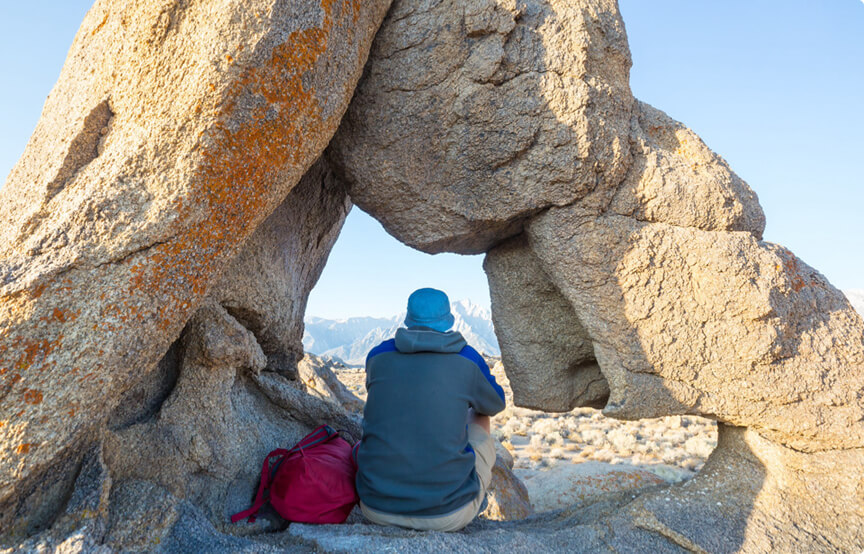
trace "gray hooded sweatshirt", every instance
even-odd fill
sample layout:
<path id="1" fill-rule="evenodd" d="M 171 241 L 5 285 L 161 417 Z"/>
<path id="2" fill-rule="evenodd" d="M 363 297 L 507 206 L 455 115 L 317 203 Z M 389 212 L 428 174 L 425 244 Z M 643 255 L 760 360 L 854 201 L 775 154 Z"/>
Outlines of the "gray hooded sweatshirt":
<path id="1" fill-rule="evenodd" d="M 360 499 L 369 507 L 380 512 L 415 516 L 448 514 L 469 503 L 480 492 L 475 467 L 474 453 L 467 441 L 467 416 L 469 406 L 480 414 L 493 415 L 505 409 L 504 393 L 491 374 L 483 358 L 455 331 L 443 333 L 424 327 L 398 330 L 394 339 L 383 342 L 369 353 L 366 363 L 366 383 L 368 395 L 364 413 L 362 441 L 356 452 L 358 467 L 356 482 Z"/>

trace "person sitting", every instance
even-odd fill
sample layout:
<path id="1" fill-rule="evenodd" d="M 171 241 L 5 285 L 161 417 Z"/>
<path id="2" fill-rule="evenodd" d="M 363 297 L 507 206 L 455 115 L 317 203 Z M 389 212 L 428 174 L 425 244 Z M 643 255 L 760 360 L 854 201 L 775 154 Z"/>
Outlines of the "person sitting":
<path id="1" fill-rule="evenodd" d="M 449 330 L 454 322 L 448 297 L 443 291 L 424 287 L 412 293 L 408 300 L 405 328 L 398 328 L 394 338 L 383 342 L 370 351 L 366 360 L 367 399 L 363 419 L 363 435 L 355 454 L 358 467 L 356 482 L 362 514 L 371 522 L 422 530 L 455 531 L 467 526 L 482 509 L 496 456 L 494 442 L 490 434 L 490 417 L 505 408 L 505 396 L 481 355 L 467 343 L 459 332 Z"/>

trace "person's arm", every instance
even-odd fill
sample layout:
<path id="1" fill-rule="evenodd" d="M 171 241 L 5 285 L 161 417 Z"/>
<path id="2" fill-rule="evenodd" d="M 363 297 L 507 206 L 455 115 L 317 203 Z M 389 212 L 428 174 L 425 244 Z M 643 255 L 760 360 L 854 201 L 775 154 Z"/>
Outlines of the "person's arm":
<path id="1" fill-rule="evenodd" d="M 485 361 L 479 353 L 468 345 L 459 354 L 475 364 L 476 369 L 472 387 L 470 404 L 478 415 L 494 415 L 503 410 L 505 406 L 505 395 L 502 387 L 498 384 Z"/>

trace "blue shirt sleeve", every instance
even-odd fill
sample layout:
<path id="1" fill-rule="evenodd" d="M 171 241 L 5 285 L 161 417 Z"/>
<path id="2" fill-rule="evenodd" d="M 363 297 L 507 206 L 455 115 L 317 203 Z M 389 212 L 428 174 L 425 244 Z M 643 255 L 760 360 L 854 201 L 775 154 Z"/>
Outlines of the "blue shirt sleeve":
<path id="1" fill-rule="evenodd" d="M 479 413 L 487 415 L 493 415 L 504 409 L 505 405 L 505 394 L 503 388 L 499 385 L 490 371 L 488 366 L 483 358 L 476 350 L 467 345 L 458 353 L 475 364 L 480 374 L 476 389 L 473 393 L 472 405 Z"/>

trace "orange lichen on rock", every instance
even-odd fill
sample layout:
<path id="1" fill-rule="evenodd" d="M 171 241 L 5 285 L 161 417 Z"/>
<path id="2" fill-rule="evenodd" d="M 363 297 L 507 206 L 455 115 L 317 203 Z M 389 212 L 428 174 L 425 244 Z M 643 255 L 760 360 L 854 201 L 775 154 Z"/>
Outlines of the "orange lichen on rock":
<path id="1" fill-rule="evenodd" d="M 80 310 L 70 310 L 57 307 L 53 309 L 50 315 L 42 318 L 43 321 L 65 323 L 75 319 L 80 314 Z"/>
<path id="2" fill-rule="evenodd" d="M 19 373 L 11 373 L 6 376 L 4 386 L 10 387 L 21 380 L 22 378 Z M 6 367 L 5 368 L 0 369 L 0 375 L 6 375 L 7 371 Z"/>
<path id="3" fill-rule="evenodd" d="M 43 398 L 43 395 L 41 391 L 36 389 L 24 389 L 22 395 L 23 401 L 27 404 L 33 404 L 33 405 L 41 403 Z"/>
<path id="4" fill-rule="evenodd" d="M 272 184 L 286 168 L 296 168 L 306 157 L 305 128 L 320 117 L 320 109 L 313 90 L 305 90 L 302 75 L 312 69 L 327 47 L 327 41 L 332 25 L 332 0 L 322 2 L 325 15 L 322 27 L 293 31 L 284 43 L 274 49 L 267 63 L 246 69 L 228 89 L 219 121 L 206 136 L 208 146 L 203 149 L 200 176 L 192 185 L 202 198 L 206 198 L 208 216 L 199 222 L 192 222 L 191 209 L 178 202 L 181 218 L 191 221 L 185 232 L 151 249 L 150 258 L 133 267 L 130 285 L 134 288 L 164 289 L 170 299 L 156 310 L 160 328 L 165 331 L 187 314 L 191 308 L 188 299 L 202 297 L 222 262 L 225 250 L 236 245 L 238 236 L 250 232 L 272 203 Z M 247 117 L 239 112 L 237 105 L 240 98 L 258 95 L 268 101 L 257 106 Z M 352 10 L 359 12 L 359 3 L 351 2 Z M 241 117 L 245 119 L 238 126 L 234 120 Z"/>
<path id="5" fill-rule="evenodd" d="M 21 371 L 29 369 L 34 365 L 45 360 L 61 343 L 62 334 L 52 341 L 45 339 L 31 339 L 24 337 L 17 337 L 9 342 L 9 344 L 0 346 L 0 356 L 8 351 L 18 353 L 17 357 L 11 364 L 11 368 Z M 7 368 L 1 368 L 0 375 L 4 374 Z"/>
<path id="6" fill-rule="evenodd" d="M 785 248 L 781 248 L 783 262 L 783 269 L 790 282 L 793 291 L 798 292 L 807 286 L 811 286 L 815 284 L 812 280 L 802 275 L 801 268 L 797 257 L 792 252 Z"/>

